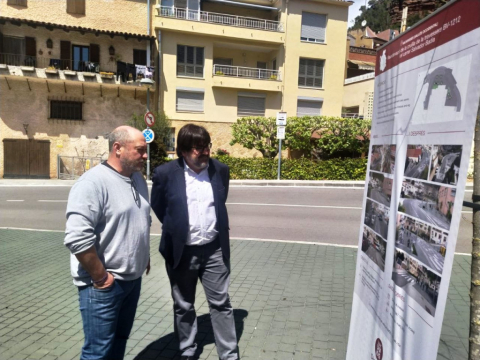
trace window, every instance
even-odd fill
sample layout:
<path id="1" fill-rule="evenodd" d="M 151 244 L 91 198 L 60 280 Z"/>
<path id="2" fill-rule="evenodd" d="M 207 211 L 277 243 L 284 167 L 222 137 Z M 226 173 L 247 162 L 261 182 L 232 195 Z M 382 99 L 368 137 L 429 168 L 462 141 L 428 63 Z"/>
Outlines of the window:
<path id="1" fill-rule="evenodd" d="M 146 50 L 133 49 L 133 60 L 134 64 L 138 65 L 142 65 L 146 66 L 147 64 L 147 55 Z"/>
<path id="2" fill-rule="evenodd" d="M 272 68 L 273 70 L 277 70 L 277 62 L 276 57 L 272 62 Z"/>
<path id="3" fill-rule="evenodd" d="M 67 0 L 67 13 L 74 14 L 85 15 L 85 0 Z"/>
<path id="4" fill-rule="evenodd" d="M 306 41 L 320 43 L 325 43 L 325 36 L 327 19 L 326 15 L 322 14 L 317 14 L 306 12 L 302 12 L 301 40 Z"/>
<path id="5" fill-rule="evenodd" d="M 166 147 L 166 151 L 169 152 L 174 152 L 175 150 L 175 128 L 170 128 L 170 134 L 165 138 L 164 143 Z"/>
<path id="6" fill-rule="evenodd" d="M 177 45 L 177 76 L 203 77 L 204 59 L 204 48 L 180 45 Z"/>
<path id="7" fill-rule="evenodd" d="M 265 116 L 265 100 L 266 96 L 265 94 L 249 93 L 238 93 L 238 98 L 237 117 L 258 116 Z"/>
<path id="8" fill-rule="evenodd" d="M 203 89 L 193 91 L 191 90 L 187 90 L 177 89 L 176 96 L 176 111 L 199 112 L 204 112 L 204 94 Z"/>
<path id="9" fill-rule="evenodd" d="M 82 120 L 82 107 L 83 103 L 79 101 L 68 101 L 50 100 L 50 119 L 75 120 Z"/>
<path id="10" fill-rule="evenodd" d="M 325 60 L 320 60 L 300 58 L 299 68 L 299 72 L 298 85 L 308 87 L 323 88 L 323 73 Z"/>
<path id="11" fill-rule="evenodd" d="M 298 117 L 307 116 L 317 116 L 321 115 L 321 111 L 323 103 L 323 99 L 305 99 L 299 98 L 297 101 L 297 115 Z"/>
<path id="12" fill-rule="evenodd" d="M 7 5 L 11 5 L 22 6 L 27 7 L 27 0 L 7 0 Z"/>
<path id="13" fill-rule="evenodd" d="M 75 71 L 86 71 L 89 60 L 89 56 L 90 48 L 87 46 L 83 46 L 73 45 L 72 48 L 72 52 L 73 56 L 72 61 L 72 69 Z"/>

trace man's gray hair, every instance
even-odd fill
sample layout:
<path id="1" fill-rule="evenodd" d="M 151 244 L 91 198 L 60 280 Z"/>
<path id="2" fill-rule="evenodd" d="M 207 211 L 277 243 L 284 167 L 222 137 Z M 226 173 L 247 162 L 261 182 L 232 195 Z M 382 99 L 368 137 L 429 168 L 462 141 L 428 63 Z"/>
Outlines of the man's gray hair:
<path id="1" fill-rule="evenodd" d="M 120 143 L 123 147 L 131 139 L 131 135 L 128 127 L 119 127 L 111 132 L 109 135 L 109 149 L 110 153 L 113 149 L 113 146 L 115 142 L 116 142 Z"/>

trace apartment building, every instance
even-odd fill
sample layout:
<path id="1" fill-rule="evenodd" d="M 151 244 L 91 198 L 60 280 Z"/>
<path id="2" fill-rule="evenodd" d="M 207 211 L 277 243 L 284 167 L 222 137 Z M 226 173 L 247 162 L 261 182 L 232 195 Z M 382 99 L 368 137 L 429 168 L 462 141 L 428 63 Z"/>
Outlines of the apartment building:
<path id="1" fill-rule="evenodd" d="M 278 111 L 286 111 L 288 116 L 319 115 L 340 116 L 342 103 L 348 9 L 349 3 L 344 1 L 324 0 L 264 0 L 242 1 L 207 0 L 161 0 L 157 6 L 153 22 L 158 43 L 160 83 L 159 90 L 159 106 L 171 119 L 176 131 L 186 122 L 195 122 L 203 125 L 212 133 L 213 149 L 226 148 L 235 156 L 250 156 L 257 152 L 244 149 L 238 145 L 230 148 L 231 126 L 240 116 L 275 116 Z"/>
<path id="2" fill-rule="evenodd" d="M 211 132 L 214 148 L 226 148 L 235 156 L 253 156 L 256 152 L 237 145 L 230 147 L 231 125 L 241 116 L 275 116 L 278 111 L 286 111 L 288 116 L 317 115 L 340 116 L 342 104 L 348 10 L 350 3 L 342 0 L 135 0 L 0 0 L 0 177 L 67 177 L 75 172 L 75 167 L 88 168 L 92 163 L 70 161 L 71 157 L 104 157 L 108 153 L 107 134 L 111 129 L 128 121 L 134 113 L 141 114 L 146 110 L 147 90 L 139 84 L 140 77 L 151 73 L 156 85 L 149 91 L 151 108 L 164 112 L 172 120 L 173 134 L 189 121 L 202 124 Z M 147 71 L 136 78 L 136 69 L 145 66 Z"/>

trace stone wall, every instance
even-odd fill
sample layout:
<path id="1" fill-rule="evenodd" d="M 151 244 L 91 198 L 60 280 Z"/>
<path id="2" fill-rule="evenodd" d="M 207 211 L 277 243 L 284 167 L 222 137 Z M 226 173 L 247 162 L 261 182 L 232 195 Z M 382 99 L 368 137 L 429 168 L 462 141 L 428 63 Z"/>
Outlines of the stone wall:
<path id="1" fill-rule="evenodd" d="M 144 113 L 146 108 L 146 91 L 140 87 L 113 86 L 95 84 L 70 81 L 48 80 L 48 87 L 45 79 L 39 79 L 16 76 L 1 77 L 0 84 L 0 148 L 0 178 L 4 175 L 4 162 L 3 139 L 25 139 L 50 140 L 50 177 L 55 178 L 57 174 L 57 155 L 72 156 L 107 156 L 108 150 L 107 134 L 117 126 L 125 124 L 131 117 L 133 113 Z M 83 101 L 83 121 L 77 121 L 50 119 L 49 99 L 54 100 L 68 100 Z M 25 133 L 23 124 L 28 124 L 28 134 Z"/>

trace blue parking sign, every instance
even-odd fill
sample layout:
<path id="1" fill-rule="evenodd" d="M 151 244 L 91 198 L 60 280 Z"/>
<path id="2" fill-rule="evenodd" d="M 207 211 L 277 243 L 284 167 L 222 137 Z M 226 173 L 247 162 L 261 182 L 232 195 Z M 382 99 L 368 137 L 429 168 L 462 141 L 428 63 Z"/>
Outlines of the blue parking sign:
<path id="1" fill-rule="evenodd" d="M 143 130 L 142 132 L 144 136 L 147 143 L 149 143 L 153 142 L 154 138 L 154 134 L 153 130 L 152 130 L 148 128 L 148 129 Z"/>

